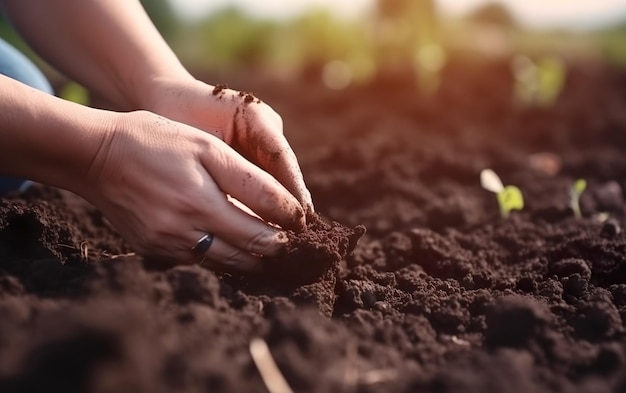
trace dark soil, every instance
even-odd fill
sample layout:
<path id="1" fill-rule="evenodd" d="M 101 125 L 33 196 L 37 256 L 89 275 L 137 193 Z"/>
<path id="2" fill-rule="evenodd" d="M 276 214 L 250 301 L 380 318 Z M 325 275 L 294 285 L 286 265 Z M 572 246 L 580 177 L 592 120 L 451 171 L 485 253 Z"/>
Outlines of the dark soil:
<path id="1" fill-rule="evenodd" d="M 626 392 L 626 237 L 622 228 L 626 222 L 626 73 L 594 64 L 573 64 L 562 98 L 553 109 L 523 108 L 511 101 L 511 79 L 506 60 L 486 63 L 453 63 L 446 69 L 443 88 L 432 98 L 416 94 L 410 75 L 381 78 L 368 86 L 333 93 L 307 81 L 282 85 L 241 79 L 228 81 L 231 86 L 254 90 L 284 116 L 286 133 L 300 159 L 318 212 L 328 219 L 316 220 L 302 235 L 291 235 L 291 247 L 284 257 L 267 262 L 269 272 L 253 277 L 217 274 L 200 266 L 152 267 L 131 252 L 96 210 L 74 195 L 40 186 L 19 197 L 6 197 L 0 203 L 0 392 L 267 392 L 249 353 L 249 341 L 258 336 L 267 342 L 280 369 L 295 392 Z M 480 188 L 479 173 L 486 166 L 495 170 L 506 183 L 521 187 L 527 207 L 502 220 L 494 195 Z M 569 187 L 576 178 L 587 178 L 588 188 L 581 200 L 583 218 L 577 220 L 568 206 Z M 532 158 L 541 151 L 555 154 L 561 163 L 557 175 L 541 169 Z M 602 222 L 598 213 L 607 213 L 610 218 Z"/>

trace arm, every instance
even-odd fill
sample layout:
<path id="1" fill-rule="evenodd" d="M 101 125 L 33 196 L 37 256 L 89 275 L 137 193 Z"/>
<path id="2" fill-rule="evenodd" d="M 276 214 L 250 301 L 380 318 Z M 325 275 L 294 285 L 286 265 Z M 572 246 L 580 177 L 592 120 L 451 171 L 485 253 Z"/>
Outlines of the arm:
<path id="1" fill-rule="evenodd" d="M 150 109 L 147 99 L 154 96 L 153 91 L 159 79 L 193 80 L 160 35 L 147 16 L 139 1 L 135 0 L 0 0 L 11 20 L 30 45 L 46 60 L 61 71 L 119 106 L 121 110 Z"/>
<path id="2" fill-rule="evenodd" d="M 40 182 L 79 192 L 77 179 L 85 179 L 92 160 L 109 135 L 109 129 L 113 122 L 113 113 L 92 109 L 53 97 L 4 76 L 0 74 L 0 173 L 13 176 L 32 179 Z"/>

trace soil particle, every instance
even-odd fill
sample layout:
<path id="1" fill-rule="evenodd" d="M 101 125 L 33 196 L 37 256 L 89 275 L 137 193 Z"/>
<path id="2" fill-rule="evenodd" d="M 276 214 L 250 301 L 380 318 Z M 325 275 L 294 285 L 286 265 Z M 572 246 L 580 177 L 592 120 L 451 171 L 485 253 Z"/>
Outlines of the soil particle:
<path id="1" fill-rule="evenodd" d="M 549 266 L 549 274 L 553 274 L 560 278 L 565 278 L 577 273 L 582 278 L 588 281 L 591 277 L 592 272 L 590 266 L 585 260 L 576 258 L 570 258 L 550 263 Z"/>
<path id="2" fill-rule="evenodd" d="M 173 295 L 175 301 L 181 304 L 186 304 L 192 302 L 205 304 L 219 309 L 222 301 L 219 295 L 219 291 L 220 287 L 219 282 L 215 275 L 198 266 L 177 266 L 167 272 L 167 279 L 172 287 Z"/>
<path id="3" fill-rule="evenodd" d="M 603 225 L 601 231 L 601 235 L 608 238 L 613 238 L 620 234 L 621 230 L 621 229 L 620 225 L 618 221 L 612 218 L 609 218 Z"/>
<path id="4" fill-rule="evenodd" d="M 216 84 L 212 92 L 213 95 L 218 95 L 224 91 L 224 90 L 228 89 L 228 85 L 226 84 Z"/>
<path id="5" fill-rule="evenodd" d="M 411 256 L 428 274 L 441 278 L 452 278 L 461 279 L 472 271 L 471 266 L 467 260 L 467 253 L 452 240 L 446 238 L 428 229 L 416 228 L 411 230 L 408 234 L 412 241 Z M 403 266 L 391 266 L 397 268 Z"/>
<path id="6" fill-rule="evenodd" d="M 533 299 L 519 296 L 508 296 L 498 300 L 487 315 L 487 329 L 485 335 L 485 344 L 492 348 L 505 347 L 509 347 L 518 348 L 527 345 L 528 341 L 541 336 L 550 323 L 550 310 L 542 304 Z"/>
<path id="7" fill-rule="evenodd" d="M 563 288 L 565 294 L 570 295 L 576 297 L 582 297 L 587 293 L 588 289 L 588 279 L 585 278 L 578 273 L 575 273 L 562 279 L 561 281 Z"/>
<path id="8" fill-rule="evenodd" d="M 610 181 L 605 183 L 598 185 L 591 190 L 590 196 L 594 203 L 595 211 L 619 211 L 620 207 L 624 205 L 624 199 L 622 190 L 619 184 L 615 181 Z"/>
<path id="9" fill-rule="evenodd" d="M 580 307 L 577 314 L 574 318 L 573 325 L 578 335 L 583 338 L 590 340 L 603 340 L 623 331 L 623 325 L 620 317 L 620 313 L 612 302 L 611 296 L 608 292 L 596 290 L 590 302 L 585 304 Z"/>
<path id="10" fill-rule="evenodd" d="M 339 265 L 348 253 L 352 252 L 365 232 L 364 226 L 358 226 L 352 229 L 335 222 L 327 222 L 318 215 L 310 215 L 307 219 L 307 228 L 298 234 L 289 230 L 288 235 L 289 239 L 284 251 L 280 256 L 266 259 L 266 268 L 269 275 L 280 277 L 280 280 L 290 285 L 297 286 L 314 282 L 331 269 L 338 271 Z"/>
<path id="11" fill-rule="evenodd" d="M 255 96 L 253 92 L 240 91 L 238 94 L 238 96 L 243 97 L 244 102 L 245 104 L 256 103 L 260 103 L 261 101 L 257 98 Z"/>

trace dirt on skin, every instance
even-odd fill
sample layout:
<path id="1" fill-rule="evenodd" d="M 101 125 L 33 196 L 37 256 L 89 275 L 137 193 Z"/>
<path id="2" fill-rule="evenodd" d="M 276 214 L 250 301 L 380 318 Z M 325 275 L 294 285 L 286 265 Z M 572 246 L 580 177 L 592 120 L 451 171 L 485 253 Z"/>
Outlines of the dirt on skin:
<path id="1" fill-rule="evenodd" d="M 294 392 L 626 392 L 626 238 L 622 229 L 626 215 L 626 73 L 600 65 L 572 63 L 565 91 L 554 108 L 526 108 L 513 101 L 508 59 L 485 63 L 462 63 L 453 59 L 445 70 L 442 88 L 433 97 L 417 94 L 410 74 L 381 78 L 369 85 L 332 93 L 307 80 L 287 85 L 243 79 L 228 82 L 257 91 L 284 118 L 286 134 L 299 158 L 318 212 L 324 219 L 315 219 L 303 234 L 290 234 L 290 248 L 282 257 L 267 261 L 269 273 L 251 277 L 215 273 L 198 265 L 157 268 L 136 257 L 94 208 L 72 194 L 40 186 L 0 202 L 0 392 L 267 392 L 248 350 L 252 338 L 265 339 L 280 370 Z M 502 220 L 494 195 L 480 188 L 479 172 L 488 166 L 498 173 L 505 183 L 519 186 L 524 194 L 526 208 Z M 569 189 L 576 178 L 585 178 L 589 186 L 581 198 L 582 218 L 575 218 L 569 206 Z M 534 164 L 536 153 L 551 152 L 559 161 L 557 174 Z"/>

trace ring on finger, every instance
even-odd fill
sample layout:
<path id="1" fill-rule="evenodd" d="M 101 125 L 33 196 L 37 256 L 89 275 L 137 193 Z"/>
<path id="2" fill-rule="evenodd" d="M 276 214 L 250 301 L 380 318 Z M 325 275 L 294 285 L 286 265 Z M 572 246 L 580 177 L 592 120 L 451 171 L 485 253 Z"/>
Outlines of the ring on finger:
<path id="1" fill-rule="evenodd" d="M 196 256 L 205 255 L 210 248 L 213 243 L 214 237 L 213 233 L 207 233 L 201 237 L 191 249 L 192 253 Z"/>

